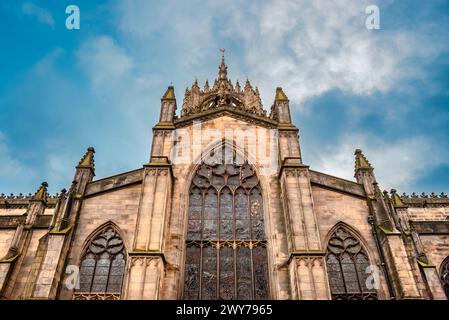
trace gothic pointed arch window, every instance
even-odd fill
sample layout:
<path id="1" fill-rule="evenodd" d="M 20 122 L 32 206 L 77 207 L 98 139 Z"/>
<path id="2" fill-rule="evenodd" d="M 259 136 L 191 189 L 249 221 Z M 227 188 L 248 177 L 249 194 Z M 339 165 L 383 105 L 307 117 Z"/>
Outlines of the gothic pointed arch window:
<path id="1" fill-rule="evenodd" d="M 447 257 L 446 257 L 441 266 L 440 271 L 440 275 L 443 286 L 444 289 L 447 297 L 449 300 L 449 256 Z"/>
<path id="2" fill-rule="evenodd" d="M 79 287 L 74 294 L 74 299 L 79 300 L 115 300 L 120 298 L 126 262 L 125 246 L 123 241 L 117 231 L 111 226 L 107 226 L 92 239 L 87 245 L 81 259 L 79 274 Z"/>
<path id="3" fill-rule="evenodd" d="M 326 261 L 332 299 L 337 300 L 377 300 L 377 292 L 375 288 L 370 285 L 370 281 L 367 281 L 370 274 L 367 270 L 368 266 L 370 265 L 368 255 L 360 242 L 348 229 L 343 226 L 338 226 L 332 234 L 328 243 L 326 255 Z"/>
<path id="4" fill-rule="evenodd" d="M 209 157 L 201 163 L 195 174 L 190 188 L 186 251 L 184 290 L 184 299 L 269 299 L 267 246 L 264 226 L 263 203 L 259 180 L 252 166 L 245 161 L 238 165 L 235 152 L 223 146 L 209 153 Z"/>

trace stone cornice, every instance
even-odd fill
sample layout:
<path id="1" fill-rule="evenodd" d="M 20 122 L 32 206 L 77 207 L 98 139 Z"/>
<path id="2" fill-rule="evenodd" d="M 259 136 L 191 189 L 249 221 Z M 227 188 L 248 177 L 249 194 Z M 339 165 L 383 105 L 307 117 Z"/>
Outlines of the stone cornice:
<path id="1" fill-rule="evenodd" d="M 291 124 L 278 124 L 277 128 L 278 128 L 279 131 L 290 131 L 297 132 L 300 130 L 297 127 Z"/>
<path id="2" fill-rule="evenodd" d="M 363 185 L 359 184 L 355 182 L 323 173 L 313 170 L 309 170 L 310 174 L 311 184 L 341 192 L 366 199 L 366 195 L 364 190 Z"/>
<path id="3" fill-rule="evenodd" d="M 200 120 L 205 121 L 217 118 L 221 116 L 229 116 L 246 122 L 258 124 L 267 127 L 275 129 L 279 127 L 277 121 L 270 119 L 267 117 L 258 116 L 226 105 L 226 106 L 219 107 L 207 110 L 206 111 L 187 116 L 182 117 L 175 120 L 174 124 L 176 128 L 179 128 L 191 125 L 195 120 L 200 121 Z"/>
<path id="4" fill-rule="evenodd" d="M 153 131 L 158 130 L 174 130 L 176 129 L 175 125 L 171 122 L 158 122 L 153 128 L 152 127 Z"/>
<path id="5" fill-rule="evenodd" d="M 26 219 L 26 215 L 4 215 L 0 216 L 0 229 L 16 229 L 20 224 L 24 224 Z M 36 221 L 30 228 L 37 229 L 45 229 L 49 228 L 53 215 L 38 215 Z"/>
<path id="6" fill-rule="evenodd" d="M 88 197 L 97 194 L 108 191 L 110 191 L 133 184 L 137 183 L 142 182 L 143 176 L 143 168 L 138 169 L 116 175 L 93 181 L 88 183 L 84 197 Z"/>

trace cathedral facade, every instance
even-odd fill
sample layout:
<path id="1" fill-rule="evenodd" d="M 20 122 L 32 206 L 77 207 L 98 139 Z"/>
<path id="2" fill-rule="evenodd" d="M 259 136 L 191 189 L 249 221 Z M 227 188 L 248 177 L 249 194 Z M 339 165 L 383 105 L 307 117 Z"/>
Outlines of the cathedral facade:
<path id="1" fill-rule="evenodd" d="M 396 191 L 381 191 L 372 166 L 360 149 L 355 150 L 354 182 L 313 170 L 302 161 L 298 128 L 292 123 L 289 100 L 281 88 L 276 88 L 274 101 L 269 112 L 262 105 L 258 90 L 248 81 L 242 86 L 229 80 L 225 62 L 222 56 L 217 80 L 200 88 L 197 81 L 187 90 L 179 113 L 173 87 L 169 87 L 161 99 L 160 120 L 153 128 L 153 141 L 148 163 L 135 170 L 95 180 L 94 149 L 90 147 L 76 166 L 71 187 L 51 197 L 47 192 L 47 184 L 43 182 L 34 195 L 0 195 L 0 299 L 159 300 L 164 299 L 286 299 L 301 300 L 358 299 L 371 300 L 402 299 L 449 299 L 449 198 L 445 195 L 401 195 Z"/>

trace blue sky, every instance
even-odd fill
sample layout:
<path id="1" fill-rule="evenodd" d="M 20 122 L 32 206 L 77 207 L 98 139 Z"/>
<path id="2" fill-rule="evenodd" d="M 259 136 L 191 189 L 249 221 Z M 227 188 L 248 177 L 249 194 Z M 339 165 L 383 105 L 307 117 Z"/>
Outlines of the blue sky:
<path id="1" fill-rule="evenodd" d="M 0 4 L 0 193 L 34 192 L 42 180 L 48 181 L 51 194 L 70 185 L 76 165 L 88 146 L 96 148 L 96 179 L 140 167 L 148 160 L 151 143 L 151 128 L 158 121 L 161 96 L 171 82 L 174 86 L 180 108 L 185 87 L 192 84 L 196 76 L 202 85 L 206 78 L 213 81 L 217 72 L 220 48 L 225 48 L 230 79 L 244 81 L 247 77 L 259 87 L 266 110 L 271 105 L 276 87 L 281 85 L 290 99 L 294 122 L 300 129 L 303 159 L 311 168 L 353 180 L 353 151 L 360 147 L 376 169 L 376 175 L 383 189 L 397 188 L 399 192 L 449 192 L 449 3 L 445 1 L 283 1 L 279 0 L 251 1 L 214 1 L 154 1 L 138 0 L 106 1 L 78 0 L 67 2 L 59 0 L 35 1 L 2 0 Z M 69 31 L 65 26 L 65 7 L 75 3 L 81 10 L 81 29 Z M 375 4 L 380 7 L 381 30 L 365 29 L 365 6 Z"/>

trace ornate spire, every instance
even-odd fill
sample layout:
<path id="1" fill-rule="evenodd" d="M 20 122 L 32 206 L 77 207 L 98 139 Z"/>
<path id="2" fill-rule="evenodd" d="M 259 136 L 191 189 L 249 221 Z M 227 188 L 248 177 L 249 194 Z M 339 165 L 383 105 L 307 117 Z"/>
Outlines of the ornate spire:
<path id="1" fill-rule="evenodd" d="M 221 53 L 221 63 L 219 67 L 219 80 L 227 80 L 227 67 L 225 63 L 225 60 L 224 55 L 225 49 L 220 49 Z"/>
<path id="2" fill-rule="evenodd" d="M 171 84 L 167 89 L 162 98 L 162 99 L 166 100 L 171 99 L 169 100 L 175 99 L 174 87 Z"/>
<path id="3" fill-rule="evenodd" d="M 396 207 L 406 207 L 406 206 L 403 202 L 400 196 L 398 195 L 396 190 L 395 189 L 391 189 L 390 194 L 391 192 L 393 204 Z"/>
<path id="4" fill-rule="evenodd" d="M 91 168 L 93 171 L 94 169 L 94 155 L 95 151 L 93 147 L 89 147 L 87 150 L 86 154 L 82 157 L 78 164 L 77 168 Z"/>
<path id="5" fill-rule="evenodd" d="M 258 89 L 253 89 L 248 80 L 243 88 L 238 81 L 234 86 L 228 76 L 227 71 L 227 67 L 224 56 L 224 49 L 221 49 L 221 59 L 218 70 L 218 76 L 211 87 L 207 80 L 202 91 L 199 87 L 196 78 L 192 87 L 187 89 L 185 93 L 181 114 L 181 118 L 183 117 L 201 113 L 214 108 L 235 108 L 257 116 L 266 117 L 266 112 L 263 108 Z"/>
<path id="6" fill-rule="evenodd" d="M 41 185 L 33 197 L 33 200 L 37 200 L 44 201 L 44 203 L 47 199 L 48 195 L 47 191 L 48 183 L 43 181 Z"/>
<path id="7" fill-rule="evenodd" d="M 193 86 L 192 84 L 192 90 L 194 88 L 198 88 L 199 90 L 198 80 L 196 76 L 195 79 Z"/>
<path id="8" fill-rule="evenodd" d="M 362 169 L 373 169 L 371 165 L 364 155 L 363 154 L 361 149 L 356 149 L 355 152 L 355 170 L 357 173 L 357 170 Z"/>
<path id="9" fill-rule="evenodd" d="M 275 100 L 279 100 L 284 101 L 288 100 L 288 98 L 281 87 L 277 87 L 276 90 Z"/>
<path id="10" fill-rule="evenodd" d="M 248 78 L 246 78 L 245 87 L 244 85 L 244 90 L 252 90 L 252 87 L 250 82 Z"/>
<path id="11" fill-rule="evenodd" d="M 238 79 L 235 86 L 235 90 L 238 94 L 239 93 L 241 92 L 241 88 Z"/>

